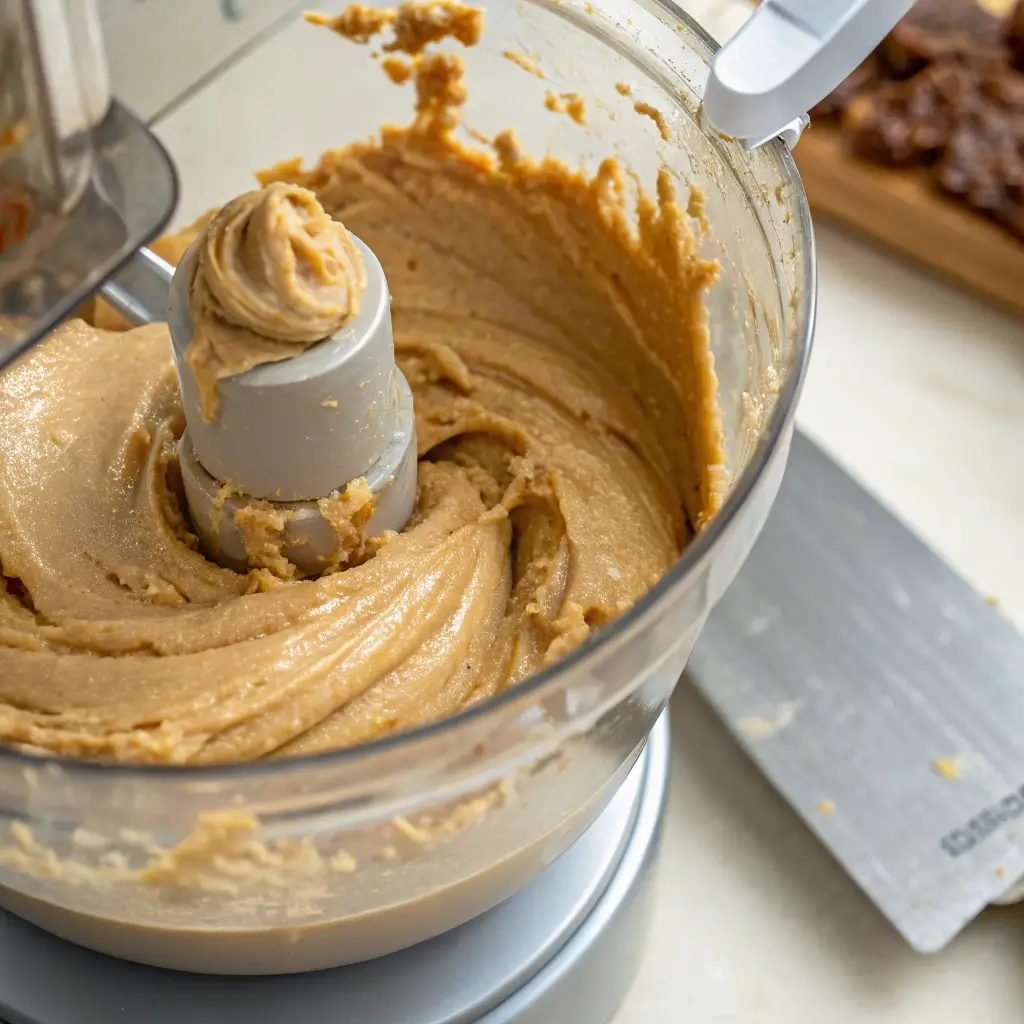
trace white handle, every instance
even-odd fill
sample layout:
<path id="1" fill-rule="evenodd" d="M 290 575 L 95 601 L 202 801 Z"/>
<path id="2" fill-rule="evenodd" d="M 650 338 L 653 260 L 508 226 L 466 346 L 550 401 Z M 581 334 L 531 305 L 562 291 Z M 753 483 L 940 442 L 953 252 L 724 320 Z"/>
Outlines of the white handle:
<path id="1" fill-rule="evenodd" d="M 862 62 L 914 4 L 914 0 L 763 0 L 748 21 L 714 58 L 703 102 L 705 117 L 715 130 L 743 141 L 751 149 L 780 134 L 792 146 L 807 121 L 806 112 L 838 86 Z"/>

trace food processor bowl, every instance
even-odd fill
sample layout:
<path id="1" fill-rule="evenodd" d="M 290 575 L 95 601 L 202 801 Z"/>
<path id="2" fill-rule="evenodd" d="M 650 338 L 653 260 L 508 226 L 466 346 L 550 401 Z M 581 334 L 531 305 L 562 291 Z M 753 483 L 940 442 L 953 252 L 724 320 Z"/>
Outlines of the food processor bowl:
<path id="1" fill-rule="evenodd" d="M 422 941 L 480 914 L 514 892 L 562 853 L 604 808 L 629 770 L 682 673 L 707 614 L 735 576 L 765 522 L 783 474 L 812 333 L 815 287 L 812 233 L 805 197 L 790 152 L 778 141 L 751 152 L 703 126 L 699 99 L 715 44 L 686 15 L 662 0 L 485 0 L 487 23 L 481 44 L 466 51 L 467 125 L 488 135 L 513 126 L 526 151 L 596 168 L 602 158 L 616 154 L 650 190 L 660 163 L 670 168 L 682 197 L 691 186 L 702 191 L 709 230 L 702 253 L 720 260 L 723 274 L 707 298 L 731 479 L 726 503 L 661 581 L 631 609 L 561 661 L 503 694 L 445 721 L 353 749 L 286 760 L 203 768 L 106 765 L 0 752 L 0 903 L 62 937 L 122 958 L 189 971 L 243 974 L 300 972 L 364 960 Z M 324 110 L 310 153 L 365 137 L 383 121 L 409 121 L 412 96 L 388 82 L 368 52 L 307 25 L 296 24 L 268 45 L 281 46 L 281 74 L 249 99 L 253 110 L 287 110 L 290 102 Z M 581 95 L 588 111 L 585 126 L 544 108 L 547 91 Z M 287 131 L 263 115 L 232 131 L 266 134 L 268 151 Z M 641 110 L 660 111 L 661 126 Z"/>

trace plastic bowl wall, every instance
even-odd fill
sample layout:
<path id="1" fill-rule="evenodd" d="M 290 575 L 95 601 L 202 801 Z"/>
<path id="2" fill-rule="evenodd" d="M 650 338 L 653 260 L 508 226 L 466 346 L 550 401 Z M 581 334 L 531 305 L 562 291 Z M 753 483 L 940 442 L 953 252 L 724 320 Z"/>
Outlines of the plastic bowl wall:
<path id="1" fill-rule="evenodd" d="M 781 143 L 750 153 L 704 129 L 697 111 L 713 44 L 669 4 L 530 0 L 524 3 L 487 2 L 487 28 L 481 45 L 467 52 L 468 122 L 485 134 L 514 126 L 527 151 L 589 164 L 618 153 L 650 188 L 661 159 L 673 170 L 682 194 L 692 184 L 702 190 L 711 231 L 707 251 L 723 263 L 723 276 L 710 297 L 711 326 L 733 481 L 726 506 L 666 577 L 637 606 L 555 666 L 491 702 L 450 720 L 362 748 L 290 761 L 211 769 L 133 768 L 36 759 L 0 751 L 0 902 L 38 924 L 85 945 L 139 962 L 216 973 L 278 973 L 309 970 L 375 957 L 437 934 L 497 904 L 554 860 L 600 812 L 632 764 L 686 664 L 708 612 L 734 577 L 764 524 L 782 477 L 813 326 L 814 249 L 805 198 L 793 162 Z M 366 52 L 298 22 L 267 45 L 280 48 L 281 75 L 254 87 L 252 110 L 285 110 L 289 102 L 323 104 L 321 150 L 364 137 L 382 121 L 408 121 L 412 97 L 388 82 Z M 546 91 L 581 93 L 589 109 L 586 128 L 542 109 Z M 663 113 L 671 140 L 632 108 L 637 100 Z M 510 50 L 526 54 L 544 71 L 543 82 L 501 55 Z M 277 136 L 270 116 L 227 131 Z M 632 99 L 615 87 L 628 83 Z"/>

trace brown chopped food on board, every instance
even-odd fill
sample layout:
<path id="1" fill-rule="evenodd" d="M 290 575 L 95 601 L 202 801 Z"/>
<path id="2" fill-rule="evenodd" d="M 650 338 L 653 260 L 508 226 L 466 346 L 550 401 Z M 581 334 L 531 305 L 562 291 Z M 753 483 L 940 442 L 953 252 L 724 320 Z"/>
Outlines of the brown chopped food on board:
<path id="1" fill-rule="evenodd" d="M 1024 239 L 1024 102 L 1016 105 L 988 96 L 986 102 L 975 104 L 957 123 L 937 169 L 939 185 L 948 193 L 961 198 L 975 209 L 994 218 Z M 1018 89 L 1016 98 L 1020 101 L 1022 89 Z M 1024 79 L 1020 73 L 1014 73 L 1018 79 Z"/>
<path id="2" fill-rule="evenodd" d="M 956 59 L 968 61 L 1000 60 L 1005 46 L 1003 20 L 997 17 L 976 0 L 918 0 L 914 7 L 882 43 L 882 50 L 892 72 L 901 75 L 911 75 L 937 60 Z"/>
<path id="3" fill-rule="evenodd" d="M 1024 3 L 1018 3 L 1010 16 L 1007 26 L 1007 43 L 1010 50 L 1013 66 L 1019 71 L 1024 72 Z"/>
<path id="4" fill-rule="evenodd" d="M 1024 239 L 1024 0 L 1019 0 L 1000 17 L 993 13 L 996 5 L 978 0 L 921 0 L 860 67 L 812 111 L 812 118 L 837 123 L 851 153 L 870 162 L 896 167 L 917 166 L 926 168 L 937 189 L 961 201 Z"/>
<path id="5" fill-rule="evenodd" d="M 852 149 L 857 155 L 882 163 L 905 164 L 931 160 L 943 151 L 963 109 L 971 105 L 977 78 L 967 69 L 958 65 L 939 63 L 928 67 L 910 79 L 887 81 L 874 90 L 854 97 L 843 112 L 842 124 L 848 135 Z"/>

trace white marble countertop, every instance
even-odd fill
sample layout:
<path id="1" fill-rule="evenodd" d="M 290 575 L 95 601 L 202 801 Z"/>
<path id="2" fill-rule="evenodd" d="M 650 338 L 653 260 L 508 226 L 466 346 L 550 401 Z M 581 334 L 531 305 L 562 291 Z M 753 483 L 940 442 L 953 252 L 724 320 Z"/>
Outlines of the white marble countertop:
<path id="1" fill-rule="evenodd" d="M 642 973 L 614 1024 L 675 1024 L 679 1022 L 935 1024 L 945 1020 L 997 1024 L 1024 1019 L 1024 909 L 987 913 L 941 956 L 914 956 L 755 771 L 695 694 L 682 685 L 673 700 L 673 778 L 658 891 L 658 913 Z M 800 424 L 934 547 L 980 591 L 997 599 L 1004 614 L 1024 629 L 1024 475 L 1019 468 L 1024 439 L 1024 325 L 829 227 L 819 226 L 820 308 L 815 352 L 800 415 Z M 238 122 L 247 84 L 255 88 L 269 65 L 254 58 L 231 67 L 232 89 L 221 90 L 216 69 L 234 52 L 276 46 L 275 74 L 302 74 L 301 55 L 290 51 L 281 18 L 296 6 L 279 0 L 250 0 L 225 6 L 245 12 L 240 21 L 224 23 L 207 0 L 181 0 L 173 22 L 199 24 L 206 38 L 192 68 L 155 77 L 153 57 L 144 47 L 118 48 L 118 40 L 136 24 L 146 0 L 100 0 L 111 44 L 114 82 L 157 127 L 183 173 L 183 219 L 249 185 L 251 169 L 315 145 L 297 122 L 277 124 L 274 135 L 227 127 Z M 735 0 L 690 0 L 684 4 L 722 38 L 745 16 Z"/>

